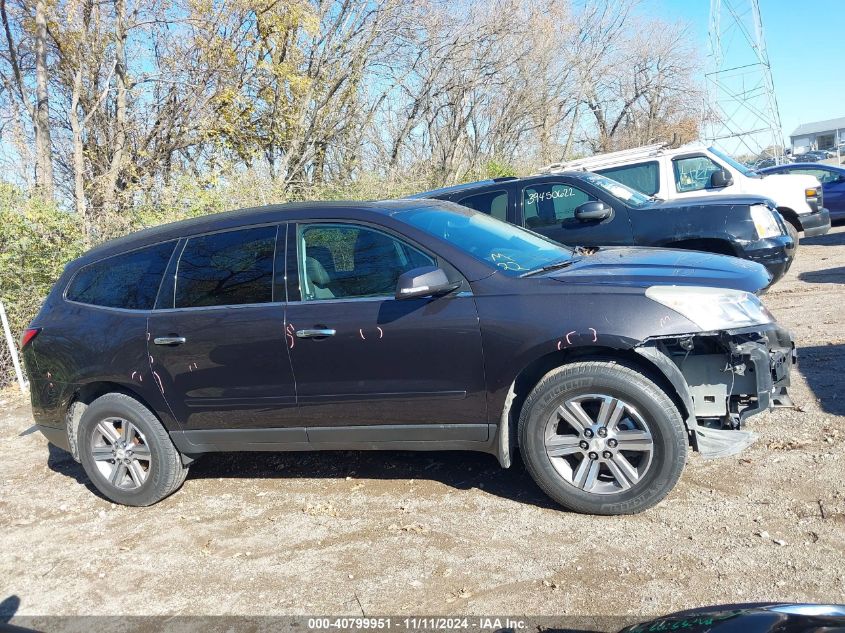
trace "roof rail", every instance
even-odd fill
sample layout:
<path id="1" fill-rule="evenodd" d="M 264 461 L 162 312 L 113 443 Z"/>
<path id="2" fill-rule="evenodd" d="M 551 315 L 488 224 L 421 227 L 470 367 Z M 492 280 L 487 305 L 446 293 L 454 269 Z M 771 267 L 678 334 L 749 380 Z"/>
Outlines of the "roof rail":
<path id="1" fill-rule="evenodd" d="M 579 159 L 554 163 L 540 169 L 537 173 L 550 173 L 568 170 L 575 170 L 584 169 L 584 166 L 593 164 L 624 157 L 642 155 L 646 156 L 657 152 L 667 147 L 669 143 L 658 143 L 640 147 L 599 154 Z"/>

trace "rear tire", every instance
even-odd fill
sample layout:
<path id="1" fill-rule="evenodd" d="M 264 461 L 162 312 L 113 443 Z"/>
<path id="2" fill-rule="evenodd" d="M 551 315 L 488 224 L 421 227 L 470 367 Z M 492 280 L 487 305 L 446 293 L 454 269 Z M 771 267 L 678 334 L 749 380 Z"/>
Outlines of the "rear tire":
<path id="1" fill-rule="evenodd" d="M 609 515 L 638 513 L 656 504 L 668 494 L 677 482 L 685 464 L 687 452 L 687 434 L 678 409 L 664 391 L 637 369 L 612 361 L 588 361 L 564 365 L 546 374 L 528 396 L 520 414 L 519 427 L 520 450 L 529 473 L 546 494 L 567 509 L 583 513 Z"/>
<path id="2" fill-rule="evenodd" d="M 134 398 L 122 393 L 109 393 L 97 399 L 87 407 L 79 423 L 77 439 L 82 466 L 95 487 L 112 502 L 132 506 L 149 506 L 174 493 L 183 483 L 188 471 L 167 432 L 153 413 Z"/>

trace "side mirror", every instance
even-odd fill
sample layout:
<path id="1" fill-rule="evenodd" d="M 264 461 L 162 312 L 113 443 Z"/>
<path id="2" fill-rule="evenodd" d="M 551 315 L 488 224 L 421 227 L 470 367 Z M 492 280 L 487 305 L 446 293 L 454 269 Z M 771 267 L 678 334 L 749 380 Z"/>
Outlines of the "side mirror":
<path id="1" fill-rule="evenodd" d="M 733 185 L 733 179 L 729 172 L 723 169 L 712 172 L 710 179 L 710 188 L 724 188 Z"/>
<path id="2" fill-rule="evenodd" d="M 397 300 L 441 295 L 446 294 L 460 287 L 460 282 L 451 282 L 444 271 L 440 268 L 432 266 L 427 266 L 410 270 L 404 273 L 398 278 L 395 296 Z"/>
<path id="3" fill-rule="evenodd" d="M 603 220 L 610 217 L 612 213 L 612 208 L 604 202 L 598 201 L 589 201 L 582 204 L 575 209 L 575 218 L 580 221 L 594 221 Z"/>

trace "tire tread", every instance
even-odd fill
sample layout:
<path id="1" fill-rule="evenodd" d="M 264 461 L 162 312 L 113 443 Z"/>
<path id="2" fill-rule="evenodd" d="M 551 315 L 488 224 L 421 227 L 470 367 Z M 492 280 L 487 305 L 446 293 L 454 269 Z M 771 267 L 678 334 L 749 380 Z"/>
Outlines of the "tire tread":
<path id="1" fill-rule="evenodd" d="M 544 493 L 568 509 L 579 513 L 609 515 L 632 514 L 644 511 L 661 501 L 677 482 L 686 462 L 688 440 L 685 426 L 676 406 L 668 394 L 638 368 L 617 360 L 589 360 L 568 363 L 551 370 L 536 384 L 525 401 L 521 410 L 518 425 L 518 436 L 520 440 L 520 450 L 524 450 L 526 429 L 531 412 L 537 401 L 557 383 L 572 378 L 595 376 L 596 371 L 613 373 L 627 381 L 638 384 L 646 393 L 663 410 L 673 427 L 672 440 L 675 444 L 674 461 L 670 467 L 670 479 L 657 492 L 647 488 L 643 494 L 630 501 L 598 504 L 571 498 L 562 499 L 558 491 L 546 481 L 544 475 L 529 456 L 525 455 L 523 461 L 531 476 Z"/>
<path id="2" fill-rule="evenodd" d="M 154 479 L 146 495 L 124 499 L 117 498 L 106 491 L 100 490 L 117 503 L 138 506 L 147 506 L 156 503 L 172 494 L 182 486 L 188 474 L 188 467 L 184 466 L 179 452 L 173 444 L 167 431 L 152 411 L 132 396 L 119 392 L 113 392 L 102 395 L 92 402 L 86 410 L 84 416 L 96 415 L 99 408 L 114 405 L 123 406 L 130 409 L 146 423 L 149 429 L 144 431 L 145 435 L 151 433 L 157 439 L 156 443 L 161 449 L 161 469 L 153 473 Z M 80 442 L 84 439 L 80 437 L 76 440 Z M 84 424 L 80 423 L 80 430 Z"/>

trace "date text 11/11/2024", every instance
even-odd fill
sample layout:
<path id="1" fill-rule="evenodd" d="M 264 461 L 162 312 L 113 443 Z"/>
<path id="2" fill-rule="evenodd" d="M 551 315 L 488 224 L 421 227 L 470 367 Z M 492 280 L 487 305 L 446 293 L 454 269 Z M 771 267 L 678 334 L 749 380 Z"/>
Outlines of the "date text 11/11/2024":
<path id="1" fill-rule="evenodd" d="M 339 618 L 309 618 L 307 622 L 308 629 L 317 631 L 322 630 L 368 630 L 432 631 L 469 630 L 478 631 L 523 630 L 528 627 L 528 623 L 523 620 L 504 617 L 480 617 L 476 618 L 460 617 L 404 617 L 400 618 L 382 617 L 341 617 Z"/>

